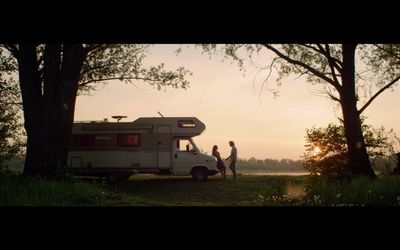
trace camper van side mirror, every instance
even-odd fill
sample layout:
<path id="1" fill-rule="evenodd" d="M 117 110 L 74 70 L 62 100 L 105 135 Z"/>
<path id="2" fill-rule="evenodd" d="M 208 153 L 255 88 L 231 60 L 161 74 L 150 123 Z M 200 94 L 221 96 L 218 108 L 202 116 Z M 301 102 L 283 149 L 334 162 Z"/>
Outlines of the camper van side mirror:
<path id="1" fill-rule="evenodd" d="M 186 151 L 189 152 L 189 145 L 186 145 Z"/>

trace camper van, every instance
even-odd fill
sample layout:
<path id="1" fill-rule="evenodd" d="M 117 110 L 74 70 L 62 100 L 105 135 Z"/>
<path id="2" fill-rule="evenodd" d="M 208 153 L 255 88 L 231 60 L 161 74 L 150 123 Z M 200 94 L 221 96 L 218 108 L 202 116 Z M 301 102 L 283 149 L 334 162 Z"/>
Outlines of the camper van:
<path id="1" fill-rule="evenodd" d="M 214 157 L 201 153 L 192 138 L 201 134 L 205 129 L 205 125 L 198 119 L 194 117 L 150 117 L 140 118 L 132 122 L 119 122 L 123 116 L 114 116 L 118 122 L 110 122 L 106 120 L 99 122 L 76 122 L 73 126 L 68 158 L 68 166 L 74 176 L 99 176 L 111 179 L 126 179 L 134 173 L 149 173 L 161 175 L 188 176 L 192 175 L 193 179 L 200 181 L 206 180 L 208 176 L 218 174 Z"/>

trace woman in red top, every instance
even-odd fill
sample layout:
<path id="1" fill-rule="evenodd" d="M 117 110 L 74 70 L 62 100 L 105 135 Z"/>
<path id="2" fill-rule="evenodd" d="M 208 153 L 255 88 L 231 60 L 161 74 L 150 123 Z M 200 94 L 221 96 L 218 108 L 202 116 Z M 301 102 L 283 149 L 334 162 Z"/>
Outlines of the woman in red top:
<path id="1" fill-rule="evenodd" d="M 220 171 L 222 176 L 223 176 L 224 179 L 226 179 L 226 168 L 223 161 L 222 160 L 219 151 L 218 153 L 218 149 L 217 145 L 214 145 L 212 151 L 212 155 L 217 158 L 217 167 Z"/>

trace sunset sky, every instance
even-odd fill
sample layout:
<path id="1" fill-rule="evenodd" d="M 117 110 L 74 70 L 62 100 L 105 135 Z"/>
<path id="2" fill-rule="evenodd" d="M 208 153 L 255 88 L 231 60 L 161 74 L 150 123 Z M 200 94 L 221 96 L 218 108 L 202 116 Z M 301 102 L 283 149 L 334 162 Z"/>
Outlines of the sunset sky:
<path id="1" fill-rule="evenodd" d="M 210 154 L 213 145 L 218 145 L 222 156 L 227 157 L 230 151 L 229 140 L 235 141 L 238 151 L 238 158 L 246 158 L 255 157 L 261 159 L 269 158 L 278 159 L 284 158 L 299 159 L 303 155 L 305 140 L 305 130 L 314 126 L 325 126 L 331 122 L 337 122 L 336 118 L 341 112 L 334 102 L 327 98 L 315 95 L 313 89 L 319 88 L 306 82 L 304 78 L 289 77 L 284 80 L 283 84 L 279 89 L 279 95 L 276 99 L 266 85 L 260 95 L 262 79 L 265 74 L 260 74 L 255 78 L 257 71 L 256 66 L 264 66 L 270 62 L 272 56 L 271 52 L 263 51 L 253 62 L 247 61 L 245 77 L 237 65 L 228 60 L 221 62 L 222 56 L 215 56 L 210 59 L 192 46 L 182 46 L 182 53 L 178 56 L 174 52 L 180 45 L 154 45 L 145 63 L 151 65 L 163 63 L 170 69 L 182 66 L 194 73 L 188 79 L 191 85 L 187 90 L 167 88 L 160 91 L 143 82 L 136 82 L 135 86 L 116 81 L 112 82 L 104 88 L 95 92 L 90 96 L 79 96 L 76 103 L 75 120 L 101 120 L 108 117 L 110 121 L 112 115 L 125 115 L 129 117 L 123 121 L 132 121 L 140 117 L 159 117 L 157 110 L 165 116 L 179 117 L 186 116 L 194 116 L 200 119 L 206 126 L 205 133 L 193 139 L 199 147 Z M 400 135 L 400 117 L 398 111 L 400 90 L 397 84 L 394 91 L 386 91 L 371 104 L 364 113 L 368 118 L 366 122 L 377 127 L 383 126 L 387 129 L 393 128 L 397 135 Z M 269 81 L 270 87 L 274 87 L 274 74 Z"/>

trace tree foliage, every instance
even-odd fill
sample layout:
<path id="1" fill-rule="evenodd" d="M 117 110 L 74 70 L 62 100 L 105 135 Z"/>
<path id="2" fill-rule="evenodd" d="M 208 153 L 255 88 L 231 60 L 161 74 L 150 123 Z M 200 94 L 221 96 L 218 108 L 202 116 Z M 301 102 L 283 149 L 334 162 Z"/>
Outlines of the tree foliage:
<path id="1" fill-rule="evenodd" d="M 19 157 L 23 154 L 24 140 L 24 135 L 20 118 L 20 111 L 18 107 L 14 102 L 16 98 L 17 94 L 17 90 L 16 86 L 11 83 L 6 82 L 0 79 L 0 166 L 4 161 Z"/>
<path id="2" fill-rule="evenodd" d="M 303 165 L 306 170 L 311 172 L 314 175 L 320 175 L 325 177 L 332 178 L 348 176 L 350 173 L 346 167 L 348 162 L 348 150 L 345 137 L 343 124 L 330 123 L 327 127 L 315 127 L 306 130 L 306 140 L 305 151 L 303 156 L 304 160 Z M 396 135 L 393 130 L 386 131 L 384 127 L 376 128 L 370 125 L 365 124 L 364 119 L 363 120 L 362 129 L 366 143 L 368 154 L 371 160 L 380 164 L 387 158 L 395 153 L 394 148 L 395 145 L 400 143 L 399 139 Z"/>
<path id="3" fill-rule="evenodd" d="M 343 48 L 341 44 L 230 44 L 226 45 L 208 44 L 197 45 L 202 48 L 203 52 L 211 56 L 214 54 L 223 54 L 225 59 L 235 60 L 242 71 L 246 70 L 245 62 L 253 59 L 254 56 L 264 52 L 265 55 L 268 50 L 273 51 L 275 56 L 266 66 L 260 67 L 260 71 L 266 71 L 265 82 L 268 81 L 272 71 L 278 72 L 277 83 L 278 88 L 282 83 L 282 80 L 292 75 L 303 76 L 311 85 L 319 85 L 320 89 L 319 93 L 323 94 L 332 99 L 340 102 L 340 94 L 342 82 L 341 77 L 343 69 Z M 400 44 L 362 44 L 357 46 L 356 57 L 357 64 L 355 77 L 357 97 L 361 100 L 363 96 L 365 105 L 375 94 L 371 92 L 374 87 L 379 88 L 377 92 L 386 86 L 385 90 L 388 88 L 393 88 L 400 78 Z M 368 94 L 363 94 L 365 89 L 369 89 Z M 361 107 L 359 111 L 363 111 L 367 107 Z"/>
<path id="4" fill-rule="evenodd" d="M 240 67 L 244 67 L 243 61 L 250 58 L 255 54 L 259 54 L 265 48 L 274 55 L 268 66 L 261 68 L 268 71 L 264 83 L 268 81 L 273 70 L 278 73 L 277 81 L 279 86 L 282 79 L 293 74 L 305 78 L 309 83 L 320 86 L 319 92 L 337 102 L 342 110 L 342 117 L 348 151 L 348 167 L 354 176 L 361 175 L 375 177 L 367 153 L 365 140 L 363 136 L 360 115 L 382 92 L 393 87 L 400 79 L 399 45 L 388 45 L 328 44 L 249 44 L 230 44 L 225 46 L 209 45 L 202 45 L 203 51 L 211 54 L 221 52 L 227 57 L 237 61 Z M 366 99 L 360 103 L 361 98 Z"/>
<path id="5" fill-rule="evenodd" d="M 110 80 L 119 80 L 128 83 L 133 83 L 136 81 L 144 81 L 160 90 L 163 87 L 183 88 L 184 89 L 188 88 L 189 83 L 186 77 L 192 73 L 183 67 L 179 67 L 174 71 L 165 69 L 165 63 L 154 66 L 145 67 L 144 60 L 149 53 L 150 45 L 132 44 L 92 44 L 84 46 L 88 51 L 85 61 L 82 68 L 79 84 L 79 88 L 81 92 L 86 92 L 91 90 L 95 90 L 100 86 L 109 83 Z"/>
<path id="6" fill-rule="evenodd" d="M 31 175 L 51 175 L 63 172 L 67 164 L 68 147 L 73 123 L 76 98 L 79 93 L 88 93 L 114 80 L 118 80 L 133 84 L 137 81 L 145 81 L 159 90 L 163 87 L 187 88 L 189 83 L 186 77 L 192 73 L 182 67 L 175 70 L 166 70 L 164 64 L 148 66 L 144 61 L 148 53 L 149 45 L 131 44 L 2 44 L 0 48 L 0 53 L 3 57 L 4 66 L 9 68 L 9 79 L 15 77 L 19 85 L 24 115 L 24 124 L 27 135 L 26 159 L 24 169 L 24 174 Z"/>
<path id="7" fill-rule="evenodd" d="M 189 82 L 186 78 L 193 73 L 183 67 L 179 67 L 174 70 L 167 70 L 164 63 L 148 66 L 143 62 L 148 56 L 151 45 L 141 44 L 82 44 L 86 54 L 81 71 L 79 82 L 79 94 L 86 94 L 96 90 L 105 85 L 110 83 L 111 80 L 117 80 L 132 84 L 138 81 L 143 81 L 155 87 L 159 90 L 164 87 L 182 88 L 185 89 L 189 87 Z M 16 58 L 20 46 L 16 44 L 2 44 L 0 47 L 0 55 L 3 55 L 2 65 L 0 67 L 4 67 L 7 65 L 9 75 L 13 74 L 16 78 L 18 68 Z M 37 58 L 37 69 L 40 74 L 41 81 L 43 82 L 44 70 L 44 53 L 46 49 L 46 44 L 40 44 L 36 46 Z M 61 45 L 61 58 L 63 53 Z"/>

